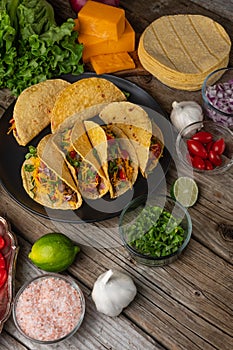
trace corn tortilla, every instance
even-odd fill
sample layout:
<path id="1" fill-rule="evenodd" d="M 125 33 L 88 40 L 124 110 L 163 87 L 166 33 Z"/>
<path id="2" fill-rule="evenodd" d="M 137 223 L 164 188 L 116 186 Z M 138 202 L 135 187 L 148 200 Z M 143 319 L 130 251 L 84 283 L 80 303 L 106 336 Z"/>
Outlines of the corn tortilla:
<path id="1" fill-rule="evenodd" d="M 13 117 L 16 129 L 13 129 L 13 134 L 19 144 L 20 145 L 25 146 L 46 127 L 50 124 L 51 118 L 51 112 L 58 94 L 65 88 L 71 84 L 65 80 L 59 79 L 50 79 L 31 86 L 24 90 L 19 96 L 16 102 L 13 113 Z"/>
<path id="2" fill-rule="evenodd" d="M 200 89 L 206 76 L 214 70 L 228 65 L 231 46 L 231 41 L 229 36 L 225 30 L 220 24 L 205 16 L 184 14 L 185 15 L 178 15 L 162 16 L 150 24 L 144 31 L 139 40 L 138 53 L 141 64 L 152 74 L 162 82 L 169 86 L 177 89 L 194 91 Z"/>
<path id="3" fill-rule="evenodd" d="M 93 147 L 98 154 L 105 175 L 109 182 L 109 187 L 110 197 L 114 198 L 118 197 L 133 187 L 138 175 L 138 163 L 136 154 L 134 149 L 130 141 L 121 129 L 120 129 L 114 125 L 108 125 L 109 130 L 115 134 L 117 142 L 120 146 L 120 148 L 127 151 L 129 155 L 130 163 L 131 178 L 129 178 L 125 181 L 120 181 L 121 185 L 124 184 L 124 186 L 116 186 L 112 183 L 110 174 L 109 169 L 109 162 L 113 159 L 109 159 L 109 155 L 108 148 L 111 147 L 111 143 L 108 143 L 106 134 L 103 127 L 98 124 L 92 121 L 83 121 L 89 138 Z M 121 169 L 117 168 L 116 173 Z M 124 157 L 122 154 L 122 160 Z"/>
<path id="4" fill-rule="evenodd" d="M 106 79 L 94 77 L 82 79 L 72 84 L 59 94 L 59 96 L 57 99 L 52 111 L 51 124 L 51 129 L 53 133 L 54 133 L 60 124 L 67 118 L 78 112 L 79 112 L 91 106 L 114 101 L 122 101 L 126 100 L 125 94 L 114 84 Z"/>
<path id="5" fill-rule="evenodd" d="M 145 177 L 145 171 L 148 159 L 149 153 L 150 140 L 152 135 L 152 126 L 151 121 L 148 115 L 145 110 L 141 107 L 137 105 L 130 102 L 126 102 L 114 102 L 107 105 L 100 113 L 100 118 L 107 124 L 111 123 L 117 125 L 127 136 L 132 143 L 136 151 L 139 167 L 141 172 Z"/>

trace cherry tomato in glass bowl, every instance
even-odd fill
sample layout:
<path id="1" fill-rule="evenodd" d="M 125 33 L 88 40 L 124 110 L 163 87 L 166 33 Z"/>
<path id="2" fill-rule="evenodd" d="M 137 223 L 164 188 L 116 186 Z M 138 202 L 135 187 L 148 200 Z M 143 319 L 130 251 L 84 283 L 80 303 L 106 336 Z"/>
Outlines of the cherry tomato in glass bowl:
<path id="1" fill-rule="evenodd" d="M 185 127 L 178 133 L 176 141 L 176 151 L 181 164 L 193 171 L 210 175 L 216 175 L 226 172 L 233 164 L 233 132 L 228 128 L 209 120 L 204 120 L 202 121 L 193 123 Z M 202 161 L 197 162 L 197 159 L 193 164 L 193 158 L 196 156 L 201 157 L 205 164 L 205 168 Z M 193 145 L 197 146 L 196 141 L 199 148 L 197 148 L 195 153 Z M 209 133 L 212 135 L 212 140 L 210 141 Z M 196 136 L 197 135 L 199 141 L 195 140 Z M 204 133 L 200 134 L 200 132 L 206 132 L 207 134 Z"/>
<path id="2" fill-rule="evenodd" d="M 196 169 L 204 170 L 205 168 L 205 162 L 202 158 L 198 156 L 194 156 L 192 160 L 192 163 L 193 167 L 198 168 Z"/>
<path id="3" fill-rule="evenodd" d="M 205 169 L 208 170 L 213 170 L 214 168 L 213 164 L 208 160 L 205 160 Z"/>
<path id="4" fill-rule="evenodd" d="M 211 149 L 208 155 L 208 157 L 211 163 L 216 166 L 220 166 L 222 162 L 221 156 L 217 153 Z"/>
<path id="5" fill-rule="evenodd" d="M 223 153 L 225 149 L 225 142 L 223 138 L 221 138 L 217 140 L 212 144 L 211 149 L 212 150 L 218 154 L 220 155 L 223 154 Z"/>
<path id="6" fill-rule="evenodd" d="M 212 141 L 213 137 L 213 135 L 209 132 L 203 131 L 201 131 L 196 133 L 190 138 L 193 140 L 195 140 L 202 143 L 202 144 L 206 144 Z"/>
<path id="7" fill-rule="evenodd" d="M 209 158 L 206 150 L 203 144 L 195 140 L 190 139 L 188 140 L 187 141 L 187 145 L 188 149 L 191 154 L 199 157 L 203 159 Z"/>

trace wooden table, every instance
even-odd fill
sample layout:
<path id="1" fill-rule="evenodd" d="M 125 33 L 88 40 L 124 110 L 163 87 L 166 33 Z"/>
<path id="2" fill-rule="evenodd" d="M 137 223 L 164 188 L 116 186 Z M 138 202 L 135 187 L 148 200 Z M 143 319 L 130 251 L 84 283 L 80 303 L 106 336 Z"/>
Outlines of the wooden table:
<path id="1" fill-rule="evenodd" d="M 124 350 L 169 350 L 229 350 L 233 348 L 233 224 L 232 218 L 233 208 L 232 192 L 233 182 L 233 173 L 232 169 L 223 175 L 215 176 L 194 175 L 200 191 L 198 202 L 189 211 L 192 219 L 193 229 L 191 241 L 187 249 L 179 260 L 168 266 L 156 268 L 151 268 L 134 263 L 121 244 L 118 234 L 118 217 L 98 223 L 71 224 L 54 222 L 30 213 L 14 201 L 0 185 L 0 215 L 6 217 L 10 222 L 19 242 L 20 250 L 17 261 L 16 290 L 25 282 L 42 273 L 28 261 L 27 256 L 34 241 L 44 234 L 53 231 L 59 231 L 64 233 L 81 246 L 81 252 L 67 273 L 77 280 L 85 295 L 86 303 L 86 315 L 80 330 L 72 337 L 54 348 L 64 349 L 95 350 L 99 349 Z M 207 0 L 186 0 L 148 1 L 122 0 L 121 4 L 137 33 L 138 37 L 150 22 L 162 15 L 181 13 L 195 13 L 209 16 L 223 25 L 233 41 L 233 20 L 232 15 L 233 1 Z M 97 312 L 91 297 L 91 291 L 97 276 L 110 268 L 118 268 L 130 274 L 133 278 L 138 290 L 136 298 L 123 312 L 119 317 L 111 318 Z M 175 100 L 194 100 L 201 103 L 201 92 L 187 92 L 171 89 L 163 85 L 148 73 L 140 69 L 135 73 L 124 77 L 140 86 L 153 96 L 168 114 L 171 110 L 171 103 Z M 42 349 L 43 347 L 26 340 L 15 327 L 11 316 L 4 326 L 0 339 L 0 349 L 18 350 L 29 349 Z M 13 99 L 8 90 L 0 90 L 1 115 Z M 173 161 L 166 178 L 168 192 L 178 173 L 177 163 Z M 59 15 L 63 18 L 73 14 L 65 1 L 53 1 L 56 10 L 61 4 Z M 233 55 L 231 50 L 230 64 L 233 65 Z M 55 347 L 47 345 L 47 350 Z M 184 169 L 182 174 L 187 174 Z"/>

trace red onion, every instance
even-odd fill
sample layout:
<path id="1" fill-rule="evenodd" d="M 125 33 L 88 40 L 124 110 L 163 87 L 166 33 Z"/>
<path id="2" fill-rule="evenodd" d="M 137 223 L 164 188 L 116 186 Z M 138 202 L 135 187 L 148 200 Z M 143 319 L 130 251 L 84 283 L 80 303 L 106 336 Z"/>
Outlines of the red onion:
<path id="1" fill-rule="evenodd" d="M 84 6 L 87 1 L 88 0 L 70 0 L 70 3 L 73 10 L 77 13 L 78 13 L 83 6 Z M 117 7 L 119 6 L 120 0 L 94 0 L 97 2 L 105 3 L 105 4 Z"/>
<path id="2" fill-rule="evenodd" d="M 216 109 L 211 109 L 211 106 L 208 106 L 207 110 L 210 117 L 216 122 L 220 122 L 226 126 L 230 126 L 233 125 L 233 81 L 232 79 L 227 82 L 216 84 L 212 86 L 208 86 L 206 89 L 206 96 L 208 100 L 210 105 L 211 105 Z M 218 111 L 214 110 L 217 109 Z"/>

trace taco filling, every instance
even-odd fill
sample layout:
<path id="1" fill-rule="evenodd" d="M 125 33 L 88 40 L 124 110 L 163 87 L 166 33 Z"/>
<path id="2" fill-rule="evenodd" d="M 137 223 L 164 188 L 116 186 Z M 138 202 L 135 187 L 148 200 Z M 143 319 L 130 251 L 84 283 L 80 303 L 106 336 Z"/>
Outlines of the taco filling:
<path id="1" fill-rule="evenodd" d="M 132 182 L 134 171 L 130 158 L 128 151 L 124 147 L 120 140 L 108 126 L 102 126 L 105 132 L 108 144 L 108 150 L 107 148 L 108 156 L 108 169 L 109 179 L 111 183 L 113 189 L 113 193 L 115 194 L 122 188 L 126 186 L 132 188 Z"/>
<path id="2" fill-rule="evenodd" d="M 74 148 L 71 143 L 71 135 L 72 129 L 67 129 L 62 132 L 62 136 L 61 149 L 64 153 L 66 157 L 67 162 L 71 165 L 74 170 L 73 174 L 77 180 L 77 184 L 80 191 L 84 196 L 88 194 L 94 194 L 99 196 L 106 187 L 102 177 L 98 173 L 94 167 L 81 156 L 78 153 Z"/>
<path id="3" fill-rule="evenodd" d="M 70 187 L 50 169 L 38 158 L 36 148 L 30 145 L 29 152 L 26 156 L 26 162 L 24 165 L 24 172 L 30 176 L 25 175 L 30 180 L 28 186 L 29 195 L 36 200 L 37 195 L 47 198 L 49 206 L 58 208 L 63 206 L 64 203 L 68 203 L 71 209 L 76 209 L 78 200 L 76 192 Z"/>
<path id="4" fill-rule="evenodd" d="M 148 172 L 152 171 L 152 170 L 158 161 L 162 154 L 163 146 L 160 140 L 154 135 L 152 135 L 150 143 L 149 151 L 149 155 L 146 172 Z"/>

